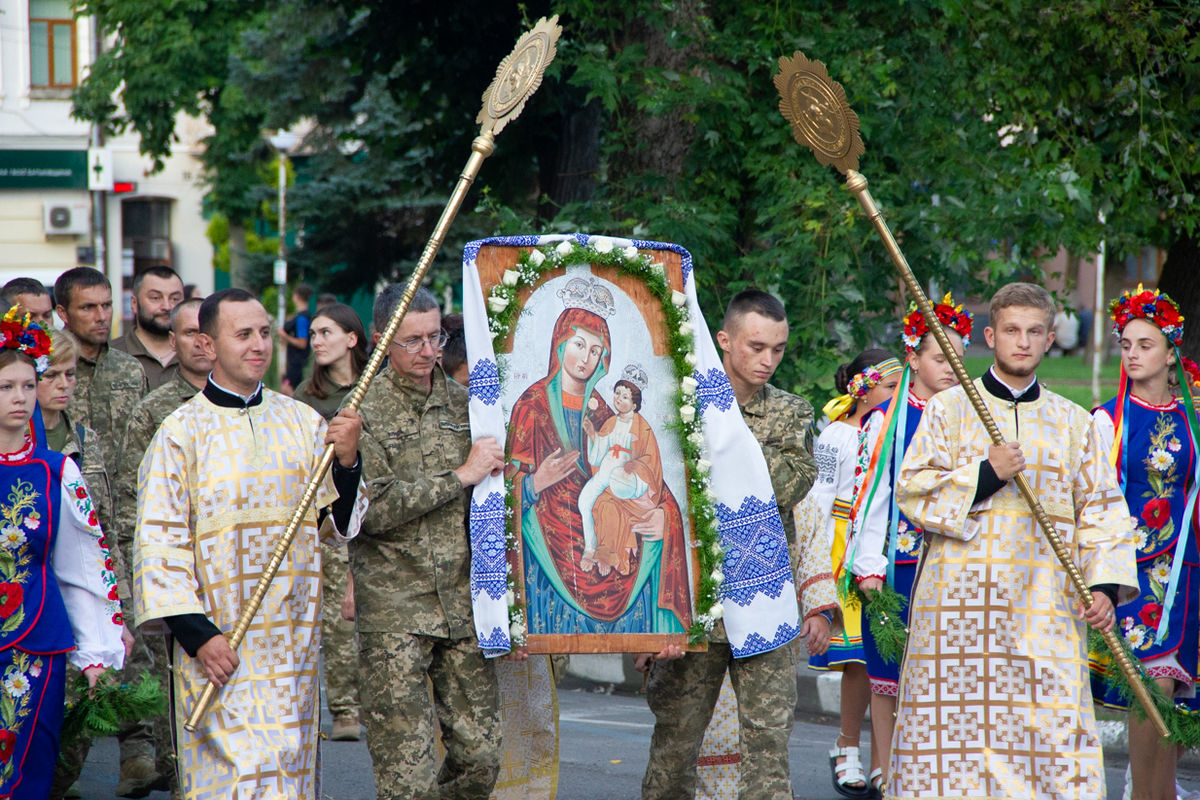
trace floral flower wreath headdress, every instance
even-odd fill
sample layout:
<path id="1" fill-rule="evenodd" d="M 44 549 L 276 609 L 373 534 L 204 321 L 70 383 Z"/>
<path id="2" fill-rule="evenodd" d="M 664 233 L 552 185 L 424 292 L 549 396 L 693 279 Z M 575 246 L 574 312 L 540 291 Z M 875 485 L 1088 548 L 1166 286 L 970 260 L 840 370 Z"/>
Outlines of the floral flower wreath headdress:
<path id="1" fill-rule="evenodd" d="M 1112 301 L 1109 308 L 1113 335 L 1118 341 L 1125 326 L 1133 319 L 1145 319 L 1160 329 L 1176 352 L 1176 359 L 1186 377 L 1180 382 L 1200 389 L 1200 369 L 1195 362 L 1182 356 L 1178 350 L 1182 343 L 1184 331 L 1184 317 L 1175 301 L 1162 291 L 1145 289 L 1139 282 L 1136 292 L 1125 291 L 1119 298 Z"/>
<path id="2" fill-rule="evenodd" d="M 836 421 L 846 415 L 854 406 L 856 399 L 864 397 L 871 389 L 886 377 L 901 371 L 902 367 L 898 360 L 894 358 L 889 358 L 879 363 L 868 367 L 853 376 L 845 388 L 845 393 L 834 398 L 824 406 L 823 411 L 831 421 Z"/>
<path id="3" fill-rule="evenodd" d="M 40 325 L 31 321 L 29 313 L 20 314 L 17 306 L 12 306 L 0 321 L 0 347 L 16 350 L 28 356 L 34 361 L 37 374 L 41 376 L 49 367 L 53 348 L 49 337 Z"/>
<path id="4" fill-rule="evenodd" d="M 960 304 L 955 304 L 952 296 L 948 291 L 940 302 L 934 305 L 935 314 L 942 325 L 953 330 L 961 336 L 963 347 L 969 346 L 973 327 L 973 315 Z M 922 339 L 930 330 L 924 316 L 915 303 L 910 303 L 907 314 L 903 321 L 903 342 L 907 352 L 913 352 L 918 348 Z"/>

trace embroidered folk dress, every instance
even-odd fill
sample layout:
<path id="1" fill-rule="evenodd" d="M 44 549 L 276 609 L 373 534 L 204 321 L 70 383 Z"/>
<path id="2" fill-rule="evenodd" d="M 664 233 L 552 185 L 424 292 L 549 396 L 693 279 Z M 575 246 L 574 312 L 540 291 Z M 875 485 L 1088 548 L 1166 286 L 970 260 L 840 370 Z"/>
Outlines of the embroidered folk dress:
<path id="1" fill-rule="evenodd" d="M 849 515 L 863 467 L 858 457 L 861 431 L 859 427 L 840 420 L 831 423 L 818 438 L 813 452 L 818 468 L 818 476 L 811 490 L 819 515 L 825 522 L 825 539 L 830 545 L 831 570 L 836 574 L 843 562 L 847 543 Z M 857 606 L 848 607 L 844 602 L 840 605 L 843 630 L 832 632 L 830 646 L 826 653 L 808 656 L 808 665 L 818 670 L 839 669 L 847 663 L 865 664 L 861 626 L 861 609 Z"/>
<path id="2" fill-rule="evenodd" d="M 1105 790 L 1103 763 L 1088 675 L 1087 625 L 1077 618 L 1070 582 L 1014 484 L 982 474 L 991 441 L 961 387 L 953 387 L 931 398 L 905 457 L 898 482 L 900 510 L 925 531 L 925 553 L 912 595 L 908 643 L 902 667 L 887 796 L 891 798 L 1103 798 Z M 1125 504 L 1093 419 L 1082 408 L 1034 384 L 1016 399 L 991 373 L 975 383 L 1006 441 L 1019 441 L 1026 460 L 1024 473 L 1089 587 L 1105 584 L 1136 588 L 1133 542 Z"/>
<path id="3" fill-rule="evenodd" d="M 119 668 L 123 664 L 122 622 L 112 562 L 84 481 L 75 463 L 63 455 L 35 445 L 29 436 L 23 449 L 0 457 L 0 672 L 0 797 L 48 798 L 59 751 L 59 737 L 64 711 L 65 669 L 67 661 L 80 669 L 95 666 Z"/>
<path id="4" fill-rule="evenodd" d="M 139 469 L 137 527 L 134 555 L 135 622 L 149 633 L 167 633 L 167 618 L 201 614 L 228 635 L 249 599 L 300 499 L 308 479 L 323 452 L 326 424 L 316 410 L 267 389 L 242 407 L 229 407 L 213 382 L 166 418 L 153 439 Z M 361 483 L 346 531 L 336 531 L 332 513 L 318 526 L 318 513 L 337 498 L 331 471 L 327 475 L 239 649 L 240 663 L 193 733 L 182 724 L 209 682 L 198 659 L 187 656 L 178 638 L 174 643 L 174 713 L 181 793 L 188 800 L 254 796 L 258 800 L 297 800 L 320 796 L 317 774 L 319 708 L 318 687 L 322 589 L 321 539 L 340 541 L 356 535 L 367 503 Z"/>
<path id="5" fill-rule="evenodd" d="M 895 508 L 896 522 L 893 530 L 892 506 L 896 460 L 903 457 L 918 427 L 927 402 L 908 392 L 902 430 L 897 419 L 899 442 L 886 442 L 878 455 L 879 483 L 875 493 L 864 498 L 858 516 L 859 521 L 848 549 L 847 567 L 856 578 L 874 576 L 886 579 L 890 586 L 906 600 L 910 597 L 923 544 L 923 531 Z M 863 623 L 862 638 L 871 693 L 895 697 L 898 690 L 900 664 L 885 661 L 878 652 L 869 625 Z M 884 422 L 892 403 L 890 399 L 867 414 L 862 423 L 865 434 L 858 457 L 860 462 L 868 462 L 884 429 Z M 903 623 L 907 626 L 910 604 L 906 603 L 901 613 Z M 867 476 L 860 491 L 871 493 L 871 476 Z"/>
<path id="6" fill-rule="evenodd" d="M 1181 401 L 1177 398 L 1165 406 L 1150 404 L 1130 393 L 1123 417 L 1124 434 L 1118 445 L 1116 464 L 1131 516 L 1138 522 L 1134 534 L 1137 550 L 1139 597 L 1116 610 L 1117 626 L 1151 678 L 1174 678 L 1176 698 L 1193 697 L 1200 651 L 1200 610 L 1197 597 L 1200 559 L 1197 548 L 1196 516 L 1183 520 L 1187 495 L 1193 490 L 1196 456 Z M 1112 450 L 1116 434 L 1117 398 L 1112 399 L 1093 412 L 1107 454 Z M 1093 693 L 1107 706 L 1127 709 L 1128 703 L 1104 680 L 1105 666 L 1093 663 Z M 1182 540 L 1182 562 L 1169 605 L 1167 600 L 1172 567 Z M 1167 632 L 1161 643 L 1155 643 L 1161 618 L 1168 604 Z"/>

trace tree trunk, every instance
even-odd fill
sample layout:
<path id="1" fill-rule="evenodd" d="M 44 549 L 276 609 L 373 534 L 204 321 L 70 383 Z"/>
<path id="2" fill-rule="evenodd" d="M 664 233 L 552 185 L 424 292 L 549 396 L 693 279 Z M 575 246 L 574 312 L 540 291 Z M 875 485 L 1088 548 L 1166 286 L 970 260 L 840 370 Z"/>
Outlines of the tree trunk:
<path id="1" fill-rule="evenodd" d="M 235 288 L 250 288 L 250 283 L 247 273 L 247 263 L 246 256 L 247 252 L 246 229 L 241 225 L 230 220 L 229 225 L 229 239 L 228 243 L 229 255 L 230 287 Z"/>
<path id="2" fill-rule="evenodd" d="M 552 220 L 562 206 L 572 202 L 583 202 L 592 198 L 596 187 L 596 176 L 600 166 L 600 128 L 603 116 L 600 102 L 593 100 L 585 106 L 573 110 L 561 118 L 558 137 L 540 139 L 537 145 L 540 195 L 546 199 L 539 201 L 538 211 L 539 221 Z"/>
<path id="3" fill-rule="evenodd" d="M 1200 358 L 1200 239 L 1181 233 L 1170 248 L 1160 276 L 1159 289 L 1167 294 L 1178 304 L 1185 319 L 1182 349 L 1184 355 L 1194 359 Z"/>

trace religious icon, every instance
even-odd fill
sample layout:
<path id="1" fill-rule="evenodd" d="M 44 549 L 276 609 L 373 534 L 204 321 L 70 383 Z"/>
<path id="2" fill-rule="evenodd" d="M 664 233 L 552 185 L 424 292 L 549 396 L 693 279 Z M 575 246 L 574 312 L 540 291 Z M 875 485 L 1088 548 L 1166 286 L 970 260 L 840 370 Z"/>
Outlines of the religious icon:
<path id="1" fill-rule="evenodd" d="M 658 651 L 668 643 L 685 645 L 693 621 L 698 569 L 691 554 L 686 475 L 678 437 L 670 423 L 678 419 L 677 386 L 660 309 L 648 302 L 641 279 L 600 264 L 577 263 L 544 272 L 524 295 L 510 335 L 495 341 L 495 354 L 500 364 L 497 398 L 507 424 L 506 459 L 510 541 L 519 547 L 508 555 L 516 591 L 523 605 L 529 652 L 595 652 Z M 485 244 L 477 258 L 479 282 L 486 294 L 524 250 Z M 682 283 L 678 259 L 666 268 Z"/>

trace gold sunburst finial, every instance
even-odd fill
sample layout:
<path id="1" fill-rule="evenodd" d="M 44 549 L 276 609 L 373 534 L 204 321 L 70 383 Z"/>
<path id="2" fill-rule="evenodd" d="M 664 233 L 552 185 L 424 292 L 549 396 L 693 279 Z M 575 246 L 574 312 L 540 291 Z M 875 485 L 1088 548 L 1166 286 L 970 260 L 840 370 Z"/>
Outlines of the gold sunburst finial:
<path id="1" fill-rule="evenodd" d="M 527 100 L 540 85 L 545 70 L 556 54 L 556 43 L 563 30 L 558 24 L 558 15 L 548 18 L 543 17 L 519 39 L 512 52 L 500 62 L 494 79 L 483 95 L 483 105 L 476 119 L 481 126 L 481 133 L 498 134 L 504 126 L 520 114 Z"/>
<path id="2" fill-rule="evenodd" d="M 794 138 L 801 144 L 813 150 L 819 163 L 834 166 L 844 174 L 859 167 L 858 158 L 866 152 L 859 131 L 859 120 L 849 105 L 843 88 L 830 78 L 826 67 L 821 61 L 811 61 L 800 51 L 796 51 L 791 58 L 783 57 L 779 59 L 780 71 L 772 78 L 780 95 L 779 110 L 791 125 Z"/>

